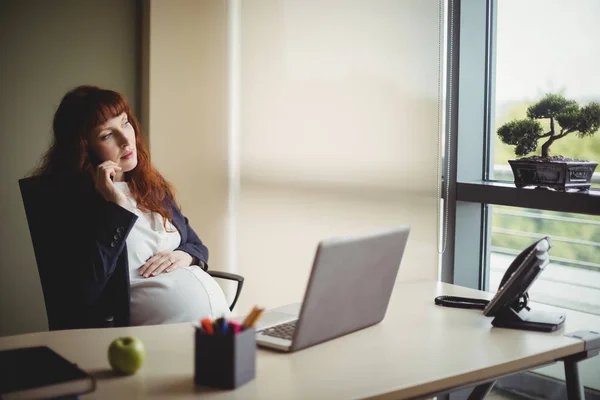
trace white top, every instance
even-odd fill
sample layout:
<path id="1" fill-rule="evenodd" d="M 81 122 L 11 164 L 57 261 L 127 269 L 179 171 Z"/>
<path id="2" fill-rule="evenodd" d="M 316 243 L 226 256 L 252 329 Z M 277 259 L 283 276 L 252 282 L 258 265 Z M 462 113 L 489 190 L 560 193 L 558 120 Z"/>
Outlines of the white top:
<path id="1" fill-rule="evenodd" d="M 116 186 L 125 194 L 129 201 L 127 209 L 138 216 L 138 218 L 126 240 L 131 288 L 131 325 L 143 325 L 185 322 L 198 322 L 202 317 L 217 318 L 230 315 L 226 298 L 218 283 L 200 267 L 195 265 L 191 266 L 179 267 L 168 273 L 164 272 L 154 277 L 145 278 L 136 271 L 150 258 L 157 253 L 173 251 L 179 246 L 181 239 L 179 231 L 168 221 L 166 231 L 163 222 L 163 218 L 157 213 L 143 212 L 139 210 L 126 182 L 115 182 Z"/>

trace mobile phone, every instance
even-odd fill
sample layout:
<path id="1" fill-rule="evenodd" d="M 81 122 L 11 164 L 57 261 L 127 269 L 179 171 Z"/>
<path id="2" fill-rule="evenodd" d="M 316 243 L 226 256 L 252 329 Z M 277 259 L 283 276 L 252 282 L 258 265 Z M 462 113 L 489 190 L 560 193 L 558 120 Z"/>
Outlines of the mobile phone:
<path id="1" fill-rule="evenodd" d="M 95 170 L 97 167 L 99 165 L 103 162 L 98 158 L 90 151 L 88 151 L 88 155 L 91 162 L 94 167 L 94 171 L 90 171 L 92 174 L 93 179 L 95 179 L 95 174 L 96 174 Z M 110 176 L 110 179 L 113 183 L 114 181 L 114 176 Z"/>

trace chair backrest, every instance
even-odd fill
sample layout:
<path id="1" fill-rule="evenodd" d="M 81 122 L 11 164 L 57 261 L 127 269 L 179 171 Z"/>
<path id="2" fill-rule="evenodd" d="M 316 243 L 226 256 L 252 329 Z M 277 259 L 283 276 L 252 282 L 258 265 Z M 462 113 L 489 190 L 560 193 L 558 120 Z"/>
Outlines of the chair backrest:
<path id="1" fill-rule="evenodd" d="M 60 289 L 53 278 L 52 269 L 52 262 L 46 255 L 45 244 L 53 233 L 51 224 L 49 217 L 53 211 L 56 212 L 55 196 L 51 195 L 57 191 L 48 178 L 44 177 L 31 177 L 19 179 L 19 184 L 37 265 L 38 273 L 40 278 L 48 321 L 49 329 L 52 330 L 60 328 L 55 317 L 59 315 L 58 299 L 60 294 L 58 292 Z"/>

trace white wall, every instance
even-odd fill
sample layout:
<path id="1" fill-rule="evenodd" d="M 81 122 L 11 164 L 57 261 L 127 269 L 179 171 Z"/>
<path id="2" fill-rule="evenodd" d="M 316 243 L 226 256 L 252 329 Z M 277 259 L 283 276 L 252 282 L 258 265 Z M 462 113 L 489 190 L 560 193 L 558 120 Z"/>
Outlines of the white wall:
<path id="1" fill-rule="evenodd" d="M 68 89 L 80 84 L 95 84 L 122 91 L 136 109 L 137 76 L 136 71 L 137 33 L 136 0 L 1 0 L 0 5 L 0 131 L 0 190 L 1 194 L 0 221 L 0 336 L 43 330 L 48 328 L 40 283 L 18 184 L 18 180 L 31 171 L 49 144 L 53 114 L 61 98 Z M 68 257 L 68 243 L 65 243 L 65 257 Z"/>
<path id="2" fill-rule="evenodd" d="M 408 224 L 412 229 L 398 279 L 437 279 L 437 213 L 439 177 L 438 169 L 440 49 L 438 45 L 441 32 L 440 2 L 436 0 L 391 1 L 331 0 L 245 0 L 240 2 L 239 70 L 240 74 L 240 186 L 237 221 L 239 272 L 248 278 L 239 309 L 248 311 L 255 302 L 270 307 L 301 300 L 312 263 L 318 241 L 324 238 Z"/>

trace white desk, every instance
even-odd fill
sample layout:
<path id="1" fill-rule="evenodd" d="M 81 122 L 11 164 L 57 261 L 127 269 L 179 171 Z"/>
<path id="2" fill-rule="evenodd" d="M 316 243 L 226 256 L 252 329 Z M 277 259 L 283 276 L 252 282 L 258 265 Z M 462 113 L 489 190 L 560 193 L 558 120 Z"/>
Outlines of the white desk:
<path id="1" fill-rule="evenodd" d="M 577 330 L 589 329 L 600 332 L 600 317 L 569 311 L 564 328 L 554 334 L 492 328 L 491 319 L 483 316 L 480 310 L 451 309 L 434 305 L 433 297 L 443 294 L 472 297 L 491 298 L 487 293 L 436 282 L 419 281 L 399 284 L 395 287 L 387 314 L 382 323 L 355 333 L 291 354 L 283 354 L 266 350 L 258 350 L 256 379 L 234 391 L 221 391 L 193 385 L 194 328 L 189 324 L 123 328 L 45 332 L 0 338 L 0 349 L 24 346 L 47 345 L 98 378 L 97 391 L 81 398 L 197 398 L 199 394 L 208 399 L 387 399 L 418 398 L 485 381 L 546 364 L 584 351 L 584 342 L 564 335 Z M 106 353 L 109 344 L 116 336 L 135 335 L 144 342 L 147 352 L 145 365 L 137 375 L 126 377 L 114 376 L 110 371 Z M 535 304 L 535 309 L 546 308 Z"/>

